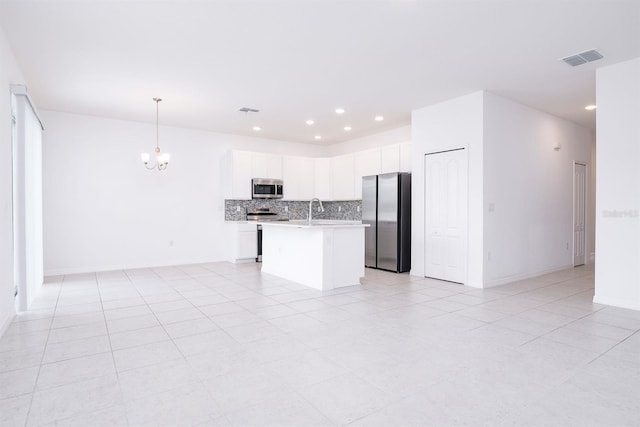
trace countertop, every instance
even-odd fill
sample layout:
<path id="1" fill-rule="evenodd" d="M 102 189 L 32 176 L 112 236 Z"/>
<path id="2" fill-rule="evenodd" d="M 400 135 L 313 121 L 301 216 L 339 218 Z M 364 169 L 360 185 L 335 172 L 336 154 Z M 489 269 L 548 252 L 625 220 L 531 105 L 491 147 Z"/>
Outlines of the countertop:
<path id="1" fill-rule="evenodd" d="M 311 224 L 309 224 L 308 220 L 292 220 L 288 221 L 273 221 L 257 222 L 263 226 L 277 227 L 300 228 L 304 228 L 308 229 L 313 228 L 354 228 L 369 227 L 369 224 L 364 224 L 360 221 L 334 220 L 312 220 Z"/>

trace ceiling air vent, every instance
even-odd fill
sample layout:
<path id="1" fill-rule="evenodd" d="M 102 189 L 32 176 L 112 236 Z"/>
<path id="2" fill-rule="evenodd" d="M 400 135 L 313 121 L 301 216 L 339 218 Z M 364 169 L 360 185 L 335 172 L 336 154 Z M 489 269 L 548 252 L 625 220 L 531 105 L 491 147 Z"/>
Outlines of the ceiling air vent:
<path id="1" fill-rule="evenodd" d="M 581 53 L 562 58 L 564 62 L 573 67 L 604 58 L 598 51 L 594 49 L 587 51 Z"/>
<path id="2" fill-rule="evenodd" d="M 239 109 L 240 112 L 249 113 L 249 112 L 254 113 L 258 113 L 259 111 L 258 109 L 254 109 L 246 107 L 243 107 Z"/>

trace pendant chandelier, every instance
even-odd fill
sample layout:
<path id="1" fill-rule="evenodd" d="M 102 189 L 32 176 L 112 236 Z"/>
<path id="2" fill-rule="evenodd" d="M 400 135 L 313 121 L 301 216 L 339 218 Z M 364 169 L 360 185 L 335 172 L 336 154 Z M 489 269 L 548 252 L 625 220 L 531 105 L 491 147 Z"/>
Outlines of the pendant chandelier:
<path id="1" fill-rule="evenodd" d="M 165 170 L 167 168 L 170 158 L 170 154 L 166 153 L 161 153 L 159 145 L 159 119 L 158 121 L 159 102 L 163 100 L 160 98 L 152 98 L 156 103 L 156 146 L 155 151 L 156 161 L 153 166 L 149 166 L 150 157 L 149 153 L 142 153 L 141 158 L 146 168 L 150 170 L 157 169 L 159 171 Z"/>

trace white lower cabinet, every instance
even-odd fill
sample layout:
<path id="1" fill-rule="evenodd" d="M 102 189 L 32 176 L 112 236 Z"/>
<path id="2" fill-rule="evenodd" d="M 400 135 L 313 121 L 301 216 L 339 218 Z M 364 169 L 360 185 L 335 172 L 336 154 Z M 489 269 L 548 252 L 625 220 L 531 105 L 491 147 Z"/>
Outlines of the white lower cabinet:
<path id="1" fill-rule="evenodd" d="M 255 259 L 257 256 L 257 232 L 255 229 L 252 231 L 244 231 L 238 232 L 238 248 L 236 258 L 239 259 Z"/>
<path id="2" fill-rule="evenodd" d="M 229 261 L 234 262 L 253 262 L 257 257 L 257 224 L 242 222 L 236 223 L 230 222 L 226 224 L 228 228 L 228 240 L 230 249 L 229 256 Z"/>

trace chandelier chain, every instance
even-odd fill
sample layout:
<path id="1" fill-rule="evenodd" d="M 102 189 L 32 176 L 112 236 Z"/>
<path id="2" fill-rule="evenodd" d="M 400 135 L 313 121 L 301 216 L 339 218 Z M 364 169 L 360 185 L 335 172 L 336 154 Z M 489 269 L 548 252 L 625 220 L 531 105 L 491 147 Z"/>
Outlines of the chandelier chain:
<path id="1" fill-rule="evenodd" d="M 159 102 L 163 99 L 155 97 L 157 98 L 153 98 L 156 103 L 156 151 L 159 151 Z"/>
<path id="2" fill-rule="evenodd" d="M 163 100 L 158 97 L 152 98 L 156 103 L 156 143 L 155 154 L 156 160 L 155 165 L 151 166 L 149 164 L 149 153 L 140 154 L 145 167 L 150 170 L 156 169 L 159 171 L 165 170 L 167 167 L 171 156 L 167 153 L 161 153 L 159 145 L 159 102 Z"/>

